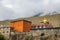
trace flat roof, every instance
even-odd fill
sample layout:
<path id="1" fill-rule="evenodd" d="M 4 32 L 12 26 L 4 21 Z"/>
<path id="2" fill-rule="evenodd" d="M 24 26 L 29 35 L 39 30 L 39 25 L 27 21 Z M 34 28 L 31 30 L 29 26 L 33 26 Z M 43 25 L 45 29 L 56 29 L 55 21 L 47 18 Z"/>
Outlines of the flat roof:
<path id="1" fill-rule="evenodd" d="M 31 23 L 33 22 L 26 20 L 17 20 L 15 21 L 10 21 L 13 23 L 14 22 L 23 21 Z"/>

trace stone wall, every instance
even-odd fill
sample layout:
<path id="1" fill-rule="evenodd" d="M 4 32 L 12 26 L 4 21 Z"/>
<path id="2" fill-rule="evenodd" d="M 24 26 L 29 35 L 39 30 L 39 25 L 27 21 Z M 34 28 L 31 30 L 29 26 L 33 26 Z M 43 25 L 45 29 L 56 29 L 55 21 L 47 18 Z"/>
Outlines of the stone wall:
<path id="1" fill-rule="evenodd" d="M 12 40 L 60 40 L 60 31 L 50 31 L 46 30 L 48 31 L 34 31 L 21 33 L 14 33 L 16 34 L 12 36 L 11 39 Z"/>

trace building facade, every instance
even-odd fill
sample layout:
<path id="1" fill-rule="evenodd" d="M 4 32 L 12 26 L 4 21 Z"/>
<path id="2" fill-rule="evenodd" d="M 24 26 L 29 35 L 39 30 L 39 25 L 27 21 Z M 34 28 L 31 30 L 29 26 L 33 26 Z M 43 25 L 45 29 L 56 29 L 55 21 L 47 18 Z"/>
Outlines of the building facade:
<path id="1" fill-rule="evenodd" d="M 3 36 L 7 39 L 9 39 L 10 33 L 10 26 L 9 28 L 8 22 L 2 21 L 0 23 L 0 34 L 5 35 Z"/>

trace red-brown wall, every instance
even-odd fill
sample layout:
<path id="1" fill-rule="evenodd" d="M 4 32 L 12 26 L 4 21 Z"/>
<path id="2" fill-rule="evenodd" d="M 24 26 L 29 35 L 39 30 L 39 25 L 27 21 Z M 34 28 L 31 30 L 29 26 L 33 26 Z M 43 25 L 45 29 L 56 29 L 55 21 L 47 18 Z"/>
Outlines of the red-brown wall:
<path id="1" fill-rule="evenodd" d="M 26 21 L 22 20 L 21 21 L 11 22 L 10 25 L 13 29 L 14 27 L 14 31 L 19 32 L 29 32 L 31 27 L 31 22 Z"/>

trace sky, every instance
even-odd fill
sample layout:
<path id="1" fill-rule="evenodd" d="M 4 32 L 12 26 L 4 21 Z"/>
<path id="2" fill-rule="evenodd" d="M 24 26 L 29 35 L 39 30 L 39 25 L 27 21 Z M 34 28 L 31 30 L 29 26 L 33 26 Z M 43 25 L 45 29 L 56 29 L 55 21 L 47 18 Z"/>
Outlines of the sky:
<path id="1" fill-rule="evenodd" d="M 19 18 L 24 18 L 36 16 L 36 15 L 41 16 L 52 15 L 56 14 L 60 14 L 60 0 L 0 0 L 0 20 L 14 19 Z"/>

